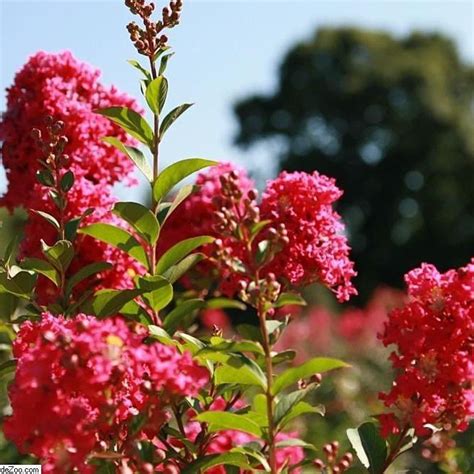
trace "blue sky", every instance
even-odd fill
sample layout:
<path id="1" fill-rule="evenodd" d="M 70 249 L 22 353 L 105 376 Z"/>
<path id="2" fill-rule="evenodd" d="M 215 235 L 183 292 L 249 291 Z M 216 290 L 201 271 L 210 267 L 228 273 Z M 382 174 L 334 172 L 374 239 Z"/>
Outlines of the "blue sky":
<path id="1" fill-rule="evenodd" d="M 336 1 L 270 1 L 185 0 L 182 24 L 169 35 L 176 54 L 169 66 L 170 91 L 169 106 L 188 101 L 196 103 L 169 133 L 161 153 L 165 164 L 178 159 L 195 156 L 234 161 L 253 166 L 258 162 L 259 172 L 267 176 L 272 173 L 270 151 L 258 147 L 244 153 L 231 145 L 237 126 L 232 111 L 232 103 L 250 93 L 270 92 L 275 84 L 277 69 L 284 54 L 294 43 L 311 35 L 315 28 L 322 26 L 352 25 L 386 30 L 400 36 L 413 29 L 444 32 L 455 40 L 463 57 L 471 63 L 474 59 L 474 3 L 470 1 L 415 1 Z M 5 106 L 4 89 L 12 82 L 15 71 L 24 63 L 29 55 L 39 50 L 52 51 L 71 50 L 77 57 L 102 69 L 104 82 L 112 83 L 132 95 L 139 97 L 136 71 L 126 64 L 126 59 L 136 57 L 124 27 L 131 16 L 120 0 L 57 0 L 0 0 L 0 110 Z M 5 189 L 4 178 L 0 172 L 0 193 Z M 163 0 L 155 0 L 158 5 L 164 4 Z"/>

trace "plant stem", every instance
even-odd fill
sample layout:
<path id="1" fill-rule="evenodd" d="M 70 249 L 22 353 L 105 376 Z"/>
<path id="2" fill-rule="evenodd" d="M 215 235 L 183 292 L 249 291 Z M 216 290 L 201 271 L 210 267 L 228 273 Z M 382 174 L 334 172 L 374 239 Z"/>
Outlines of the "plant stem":
<path id="1" fill-rule="evenodd" d="M 266 314 L 261 300 L 259 300 L 258 308 L 257 309 L 265 356 L 265 362 L 267 381 L 266 399 L 267 403 L 268 433 L 269 461 L 272 474 L 277 474 L 276 454 L 275 445 L 275 430 L 273 408 L 273 402 L 274 398 L 272 392 L 273 371 L 273 367 L 271 353 L 271 346 L 266 324 Z"/>
<path id="2" fill-rule="evenodd" d="M 383 467 L 382 473 L 386 473 L 385 472 L 395 459 L 398 457 L 399 451 L 402 446 L 403 441 L 405 438 L 409 429 L 408 425 L 401 431 L 400 436 L 395 445 L 388 456 Z"/>
<path id="3" fill-rule="evenodd" d="M 157 213 L 157 203 L 154 197 L 153 188 L 154 183 L 155 183 L 159 173 L 159 147 L 160 143 L 159 128 L 160 122 L 158 113 L 153 113 L 154 118 L 153 121 L 154 122 L 153 129 L 154 136 L 152 154 L 153 162 L 152 167 L 153 171 L 152 192 L 152 212 Z M 153 277 L 156 273 L 156 243 L 150 246 L 150 252 L 149 257 L 151 269 L 150 272 Z M 149 57 L 150 67 L 152 77 L 152 81 L 157 78 L 157 74 L 155 64 L 152 57 Z M 157 312 L 153 311 L 153 320 L 156 325 L 159 325 L 160 319 Z"/>

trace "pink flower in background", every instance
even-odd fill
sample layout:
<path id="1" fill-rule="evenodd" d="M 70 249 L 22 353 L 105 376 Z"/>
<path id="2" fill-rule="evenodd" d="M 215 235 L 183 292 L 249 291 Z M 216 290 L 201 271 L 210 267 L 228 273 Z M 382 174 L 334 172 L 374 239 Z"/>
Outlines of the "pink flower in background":
<path id="1" fill-rule="evenodd" d="M 304 286 L 317 281 L 333 290 L 340 301 L 345 301 L 357 293 L 351 282 L 356 274 L 353 263 L 349 258 L 349 249 L 346 238 L 343 233 L 344 227 L 340 217 L 332 208 L 343 192 L 335 185 L 335 180 L 315 172 L 309 174 L 301 172 L 289 173 L 283 172 L 274 180 L 269 181 L 263 195 L 261 205 L 261 219 L 271 219 L 273 224 L 283 223 L 286 227 L 290 241 L 265 270 L 287 279 L 293 286 Z"/>
<path id="2" fill-rule="evenodd" d="M 120 318 L 101 320 L 83 315 L 68 320 L 45 313 L 39 323 L 26 322 L 22 325 L 13 349 L 18 364 L 15 377 L 9 391 L 13 414 L 5 420 L 4 434 L 17 445 L 20 451 L 34 454 L 49 466 L 47 472 L 67 472 L 75 466 L 81 472 L 88 472 L 89 468 L 85 465 L 87 455 L 95 449 L 101 449 L 111 441 L 119 439 L 124 440 L 128 435 L 128 421 L 140 412 L 155 421 L 153 428 L 155 434 L 160 427 L 156 420 L 167 421 L 166 406 L 171 398 L 195 395 L 208 380 L 208 371 L 195 363 L 188 353 L 181 354 L 176 348 L 156 343 L 145 345 L 142 340 L 148 335 L 144 327 L 138 326 L 133 330 Z M 151 429 L 146 424 L 143 429 Z"/>
<path id="3" fill-rule="evenodd" d="M 408 423 L 414 427 L 419 435 L 430 434 L 425 424 L 433 424 L 463 431 L 474 414 L 473 392 L 474 372 L 474 260 L 465 267 L 441 273 L 432 265 L 424 264 L 408 273 L 405 278 L 408 288 L 409 301 L 404 307 L 392 311 L 381 335 L 381 339 L 386 347 L 394 343 L 395 349 L 390 358 L 394 367 L 400 372 L 390 391 L 380 395 L 386 406 L 394 408 L 399 415 L 400 425 Z M 391 431 L 389 427 L 382 426 L 384 432 Z"/>

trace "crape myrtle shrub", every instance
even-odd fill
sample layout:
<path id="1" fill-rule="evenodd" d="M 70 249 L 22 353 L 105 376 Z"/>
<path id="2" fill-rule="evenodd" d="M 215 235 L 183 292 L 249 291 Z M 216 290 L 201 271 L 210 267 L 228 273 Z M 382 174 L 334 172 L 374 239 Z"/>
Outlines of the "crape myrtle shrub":
<path id="1" fill-rule="evenodd" d="M 309 345 L 308 335 L 292 337 L 297 351 L 287 346 L 300 322 L 296 308 L 306 305 L 300 292 L 311 283 L 326 286 L 343 303 L 357 293 L 351 280 L 356 275 L 342 221 L 333 206 L 343 196 L 334 179 L 320 173 L 284 172 L 268 183 L 260 196 L 243 169 L 201 158 L 185 159 L 160 170 L 160 145 L 169 127 L 191 106 L 186 103 L 165 112 L 168 84 L 165 74 L 171 54 L 165 32 L 180 23 L 182 1 L 172 1 L 155 20 L 154 4 L 139 0 L 124 2 L 136 19 L 127 28 L 135 48 L 145 61 L 129 61 L 140 73 L 140 87 L 152 120 L 133 100 L 99 82 L 98 73 L 67 54 L 35 54 L 15 78 L 1 124 L 2 157 L 10 183 L 2 203 L 11 211 L 20 206 L 29 213 L 24 238 L 17 253 L 14 242 L 7 248 L 0 267 L 0 304 L 3 330 L 11 344 L 11 356 L 1 364 L 1 375 L 10 379 L 8 391 L 10 406 L 2 420 L 4 436 L 22 453 L 40 460 L 45 472 L 199 473 L 260 472 L 280 473 L 360 471 L 382 474 L 421 438 L 440 439 L 430 445 L 432 459 L 444 459 L 454 433 L 465 430 L 474 411 L 472 379 L 474 264 L 443 273 L 427 263 L 407 274 L 408 295 L 381 326 L 380 307 L 371 310 L 383 344 L 392 347 L 390 359 L 397 373 L 392 389 L 379 395 L 387 410 L 346 433 L 352 449 L 346 452 L 337 440 L 327 439 L 318 447 L 302 439 L 297 420 L 301 415 L 324 416 L 325 410 L 317 401 L 323 377 L 331 377 L 330 371 L 350 371 L 348 364 L 330 356 L 300 358 Z M 137 167 L 149 181 L 150 207 L 132 202 L 117 202 L 110 190 L 117 181 L 134 182 L 130 172 Z M 237 324 L 237 333 L 227 338 L 216 324 L 211 332 L 199 332 L 195 321 L 200 312 L 205 325 L 226 321 L 221 309 L 254 309 L 259 325 Z M 358 314 L 343 313 L 339 333 L 346 338 L 367 338 Z M 176 185 L 195 172 L 199 172 L 196 182 L 173 191 Z M 307 325 L 310 334 L 325 324 Z"/>

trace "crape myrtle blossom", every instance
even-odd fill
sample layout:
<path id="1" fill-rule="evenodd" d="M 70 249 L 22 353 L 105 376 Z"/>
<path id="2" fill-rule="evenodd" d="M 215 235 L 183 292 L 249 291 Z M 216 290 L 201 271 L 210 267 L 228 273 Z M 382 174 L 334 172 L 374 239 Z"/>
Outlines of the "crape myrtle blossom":
<path id="1" fill-rule="evenodd" d="M 395 410 L 394 414 L 388 414 L 381 417 L 382 431 L 384 435 L 398 432 L 408 424 L 414 427 L 418 435 L 427 435 L 431 432 L 426 425 L 433 425 L 448 430 L 465 430 L 474 413 L 474 260 L 462 268 L 441 273 L 432 265 L 424 264 L 408 273 L 405 278 L 408 289 L 409 300 L 406 305 L 391 312 L 380 337 L 385 346 L 394 344 L 395 348 L 390 358 L 394 367 L 399 373 L 390 391 L 379 395 L 386 406 Z"/>
<path id="2" fill-rule="evenodd" d="M 74 186 L 68 194 L 68 202 L 65 213 L 67 219 L 78 217 L 91 208 L 94 212 L 85 219 L 85 223 L 100 222 L 117 223 L 109 212 L 114 202 L 112 187 L 117 182 L 132 182 L 133 163 L 120 152 L 102 141 L 103 136 L 113 136 L 129 144 L 133 143 L 121 129 L 106 118 L 94 112 L 98 109 L 114 105 L 137 109 L 134 100 L 112 87 L 107 88 L 99 82 L 100 72 L 77 60 L 68 52 L 53 54 L 39 52 L 31 57 L 17 75 L 7 94 L 7 108 L 0 123 L 0 138 L 2 142 L 2 158 L 9 184 L 6 194 L 0 199 L 0 204 L 11 210 L 19 206 L 28 210 L 29 217 L 20 251 L 20 258 L 41 255 L 41 239 L 51 246 L 56 238 L 54 229 L 31 210 L 39 210 L 55 215 L 56 211 L 50 200 L 48 189 L 38 183 L 36 176 L 42 153 L 31 134 L 32 128 L 43 129 L 45 116 L 51 116 L 64 122 L 63 134 L 67 137 L 65 152 L 68 157 L 67 168 L 73 172 L 75 177 Z M 79 237 L 76 243 L 76 257 L 69 271 L 71 273 L 88 264 L 97 261 L 115 262 L 113 269 L 98 276 L 95 288 L 125 288 L 131 286 L 133 276 L 140 268 L 126 253 L 88 237 Z M 41 303 L 51 302 L 56 290 L 48 280 L 41 276 L 37 292 Z"/>
<path id="3" fill-rule="evenodd" d="M 339 301 L 345 301 L 357 293 L 350 280 L 356 275 L 353 263 L 349 258 L 349 246 L 343 233 L 344 227 L 340 217 L 332 208 L 343 192 L 335 185 L 335 180 L 315 171 L 311 174 L 300 172 L 289 173 L 284 171 L 275 179 L 268 182 L 262 197 L 261 208 L 261 219 L 271 219 L 273 225 L 284 224 L 288 233 L 289 242 L 270 264 L 267 270 L 288 280 L 292 285 L 302 286 L 317 282 L 321 283 L 334 291 Z"/>
<path id="4" fill-rule="evenodd" d="M 132 328 L 119 318 L 101 320 L 81 314 L 69 320 L 45 313 L 40 322 L 24 322 L 12 349 L 19 365 L 9 391 L 13 414 L 5 420 L 4 429 L 6 437 L 14 442 L 21 451 L 35 454 L 44 464 L 45 472 L 63 473 L 75 468 L 82 472 L 94 472 L 86 463 L 89 453 L 125 448 L 131 419 L 139 414 L 144 414 L 148 420 L 143 426 L 141 436 L 153 438 L 161 426 L 169 418 L 165 407 L 176 397 L 195 396 L 208 380 L 208 371 L 193 361 L 189 353 L 181 353 L 175 348 L 158 343 L 143 344 L 147 331 L 141 325 Z"/>
<path id="5" fill-rule="evenodd" d="M 316 282 L 326 285 L 334 291 L 341 302 L 348 299 L 357 292 L 350 281 L 356 274 L 349 258 L 349 249 L 346 238 L 343 234 L 343 225 L 339 215 L 333 209 L 333 205 L 343 193 L 336 186 L 334 180 L 316 172 L 312 174 L 283 172 L 274 180 L 268 182 L 258 209 L 261 220 L 270 219 L 272 228 L 285 225 L 289 242 L 273 261 L 263 268 L 262 275 L 274 274 L 288 285 L 301 286 Z M 217 214 L 221 207 L 222 196 L 222 178 L 230 173 L 234 172 L 236 177 L 235 181 L 244 201 L 254 185 L 241 169 L 227 163 L 212 168 L 199 174 L 196 182 L 201 188 L 178 209 L 163 230 L 161 253 L 182 238 L 205 234 L 217 237 L 221 249 L 233 257 L 248 264 L 248 257 L 241 242 L 237 239 L 218 231 L 219 218 Z M 219 275 L 219 289 L 230 297 L 238 292 L 239 281 L 243 278 L 233 271 L 228 271 Z M 240 209 L 234 209 L 238 221 Z M 215 246 L 211 245 L 207 248 L 209 254 Z"/>
<path id="6" fill-rule="evenodd" d="M 122 106 L 137 109 L 135 101 L 113 87 L 105 87 L 99 82 L 100 72 L 74 58 L 70 52 L 54 54 L 43 52 L 39 52 L 32 56 L 16 75 L 13 85 L 7 90 L 7 105 L 0 124 L 0 139 L 2 143 L 2 159 L 10 185 L 1 203 L 11 209 L 21 205 L 27 208 L 36 201 L 34 186 L 36 181 L 37 161 L 42 156 L 31 135 L 31 129 L 44 127 L 44 117 L 49 115 L 65 123 L 63 134 L 69 138 L 65 151 L 70 159 L 70 167 L 77 179 L 84 178 L 94 183 L 114 184 L 118 182 L 133 182 L 131 176 L 133 165 L 122 153 L 101 140 L 106 136 L 114 136 L 125 142 L 131 143 L 123 130 L 106 118 L 94 112 L 98 109 L 113 106 Z"/>

